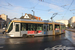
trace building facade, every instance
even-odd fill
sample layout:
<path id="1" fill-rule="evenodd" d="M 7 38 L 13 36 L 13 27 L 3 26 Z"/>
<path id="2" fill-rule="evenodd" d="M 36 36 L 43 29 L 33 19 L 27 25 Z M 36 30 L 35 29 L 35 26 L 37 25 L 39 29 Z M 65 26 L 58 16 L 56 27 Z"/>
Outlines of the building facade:
<path id="1" fill-rule="evenodd" d="M 56 20 L 56 22 L 64 23 L 67 28 L 68 26 L 68 20 Z"/>
<path id="2" fill-rule="evenodd" d="M 2 19 L 0 14 L 0 29 L 4 26 L 5 22 L 6 21 Z"/>
<path id="3" fill-rule="evenodd" d="M 72 27 L 72 23 L 75 23 L 75 16 L 71 17 L 68 21 L 68 22 Z"/>
<path id="4" fill-rule="evenodd" d="M 1 18 L 6 21 L 7 21 L 8 16 L 4 14 L 1 14 Z"/>
<path id="5" fill-rule="evenodd" d="M 7 26 L 10 21 L 10 20 L 7 15 L 3 14 L 1 14 L 0 17 L 0 29 L 2 29 L 2 28 Z"/>
<path id="6" fill-rule="evenodd" d="M 71 17 L 68 21 L 68 22 L 73 29 L 75 26 L 75 16 Z"/>

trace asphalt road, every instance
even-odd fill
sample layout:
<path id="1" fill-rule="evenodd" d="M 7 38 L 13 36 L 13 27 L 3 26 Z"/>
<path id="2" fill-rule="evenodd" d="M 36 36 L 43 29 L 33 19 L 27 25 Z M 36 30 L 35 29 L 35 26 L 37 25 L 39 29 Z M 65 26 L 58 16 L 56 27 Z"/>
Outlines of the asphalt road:
<path id="1" fill-rule="evenodd" d="M 51 48 L 57 45 L 60 45 L 68 47 L 73 47 L 73 49 L 71 50 L 75 50 L 75 47 L 69 40 L 65 39 L 65 34 L 64 34 L 57 36 L 49 36 L 41 37 L 27 38 L 10 38 L 2 34 L 0 34 L 0 50 L 46 50 L 46 48 Z"/>

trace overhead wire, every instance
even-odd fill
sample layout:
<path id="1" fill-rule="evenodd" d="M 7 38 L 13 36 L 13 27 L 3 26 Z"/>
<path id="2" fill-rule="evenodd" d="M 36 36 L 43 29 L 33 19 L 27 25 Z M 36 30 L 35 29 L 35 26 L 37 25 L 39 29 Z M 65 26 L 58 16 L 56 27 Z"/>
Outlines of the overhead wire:
<path id="1" fill-rule="evenodd" d="M 52 4 L 52 3 L 44 2 L 46 1 L 40 1 L 48 4 Z M 67 9 L 61 6 L 59 6 L 55 4 L 52 5 L 55 5 L 62 8 Z"/>
<path id="2" fill-rule="evenodd" d="M 67 12 L 73 3 L 75 1 L 73 0 L 72 1 L 70 5 L 62 18 L 63 19 Z"/>
<path id="3" fill-rule="evenodd" d="M 58 6 L 60 7 L 61 7 L 67 10 L 64 15 L 62 18 L 63 20 L 63 17 L 64 17 L 71 6 L 74 0 L 73 0 L 68 8 L 69 9 L 62 7 L 64 6 Z M 52 3 L 45 2 L 46 3 L 50 4 Z M 52 4 L 57 6 L 59 5 L 54 4 Z M 41 0 L 41 2 L 44 2 L 44 1 Z M 63 5 L 66 6 L 68 5 Z"/>
<path id="4" fill-rule="evenodd" d="M 39 2 L 34 6 L 32 7 L 35 8 L 39 3 Z"/>
<path id="5" fill-rule="evenodd" d="M 8 6 L 14 6 L 8 2 L 6 0 L 4 1 L 8 3 Z"/>
<path id="6" fill-rule="evenodd" d="M 41 2 L 37 1 L 39 2 L 34 6 L 32 8 L 36 10 L 45 11 L 50 11 L 51 9 L 46 10 L 40 9 L 36 9 L 35 7 Z"/>

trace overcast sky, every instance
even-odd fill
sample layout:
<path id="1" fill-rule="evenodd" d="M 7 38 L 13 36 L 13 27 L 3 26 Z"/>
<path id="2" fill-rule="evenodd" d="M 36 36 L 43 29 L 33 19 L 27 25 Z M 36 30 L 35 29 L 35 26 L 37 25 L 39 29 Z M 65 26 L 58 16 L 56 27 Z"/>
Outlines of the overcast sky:
<path id="1" fill-rule="evenodd" d="M 75 0 L 0 0 L 0 14 L 4 14 L 9 16 L 8 17 L 11 19 L 15 17 L 18 18 L 20 18 L 22 16 L 22 12 L 24 16 L 26 14 L 24 13 L 31 14 L 33 15 L 33 12 L 30 10 L 32 10 L 36 13 L 34 15 L 40 17 L 42 18 L 40 19 L 47 20 L 52 20 L 50 18 L 52 17 L 54 13 L 58 13 L 53 19 L 54 21 L 59 20 L 63 20 L 61 19 L 66 20 L 67 20 L 73 16 L 75 16 L 74 12 L 75 14 Z M 71 10 L 71 11 L 70 12 L 70 10 Z"/>

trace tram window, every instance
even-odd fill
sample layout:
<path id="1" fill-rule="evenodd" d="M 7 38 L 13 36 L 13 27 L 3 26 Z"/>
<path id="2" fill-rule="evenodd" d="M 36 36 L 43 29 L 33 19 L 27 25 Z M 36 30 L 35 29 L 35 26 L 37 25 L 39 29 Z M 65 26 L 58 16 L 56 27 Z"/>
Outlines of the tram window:
<path id="1" fill-rule="evenodd" d="M 36 32 L 37 28 L 37 24 L 35 24 L 35 28 L 34 28 Z"/>
<path id="2" fill-rule="evenodd" d="M 27 23 L 21 23 L 21 31 L 32 31 L 43 30 L 43 24 L 39 24 Z"/>
<path id="3" fill-rule="evenodd" d="M 32 24 L 28 24 L 28 30 L 31 31 L 32 30 L 31 25 L 32 27 Z"/>
<path id="4" fill-rule="evenodd" d="M 28 30 L 31 31 L 42 30 L 43 30 L 43 24 L 34 24 L 30 23 L 29 25 L 28 23 Z"/>
<path id="5" fill-rule="evenodd" d="M 35 24 L 29 23 L 28 26 L 28 30 L 31 31 L 35 30 Z"/>
<path id="6" fill-rule="evenodd" d="M 53 25 L 51 23 L 49 26 L 49 30 L 53 30 Z"/>
<path id="7" fill-rule="evenodd" d="M 34 30 L 35 31 L 37 26 L 35 25 L 37 24 L 32 24 L 31 26 L 32 30 Z"/>
<path id="8" fill-rule="evenodd" d="M 47 26 L 47 32 L 49 30 L 49 26 Z"/>
<path id="9" fill-rule="evenodd" d="M 44 29 L 46 29 L 46 26 L 44 26 Z"/>
<path id="10" fill-rule="evenodd" d="M 55 30 L 57 28 L 58 29 L 61 27 L 59 25 L 55 25 Z"/>
<path id="11" fill-rule="evenodd" d="M 12 22 L 9 28 L 8 33 L 13 29 L 13 24 Z"/>
<path id="12" fill-rule="evenodd" d="M 16 31 L 19 31 L 19 24 L 16 24 Z"/>
<path id="13" fill-rule="evenodd" d="M 63 25 L 61 25 L 61 30 L 65 29 L 65 26 Z"/>
<path id="14" fill-rule="evenodd" d="M 21 23 L 21 31 L 26 31 L 26 23 Z"/>
<path id="15" fill-rule="evenodd" d="M 46 31 L 46 26 L 44 26 L 44 31 Z"/>
<path id="16" fill-rule="evenodd" d="M 65 29 L 65 26 L 64 27 Z"/>
<path id="17" fill-rule="evenodd" d="M 37 30 L 43 30 L 43 25 L 41 24 L 37 24 Z"/>

